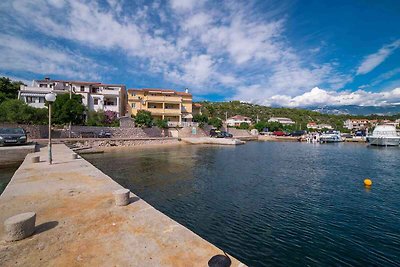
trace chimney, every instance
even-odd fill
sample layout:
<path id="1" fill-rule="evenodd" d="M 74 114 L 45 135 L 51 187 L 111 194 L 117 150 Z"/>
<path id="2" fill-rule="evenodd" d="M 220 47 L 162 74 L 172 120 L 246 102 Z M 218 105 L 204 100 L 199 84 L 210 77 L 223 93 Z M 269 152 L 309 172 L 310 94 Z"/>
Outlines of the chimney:
<path id="1" fill-rule="evenodd" d="M 49 81 L 50 79 L 50 77 L 45 77 L 44 80 Z"/>
<path id="2" fill-rule="evenodd" d="M 189 93 L 189 89 L 187 88 L 185 88 L 185 93 Z"/>

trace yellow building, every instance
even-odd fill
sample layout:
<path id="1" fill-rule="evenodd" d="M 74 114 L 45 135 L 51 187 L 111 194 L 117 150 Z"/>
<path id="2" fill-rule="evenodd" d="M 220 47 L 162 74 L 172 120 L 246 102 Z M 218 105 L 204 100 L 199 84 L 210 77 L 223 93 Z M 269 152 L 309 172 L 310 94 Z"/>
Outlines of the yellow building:
<path id="1" fill-rule="evenodd" d="M 174 90 L 146 88 L 144 89 L 128 89 L 128 103 L 131 116 L 132 115 L 136 115 L 139 110 L 145 110 L 151 112 L 154 119 L 165 119 L 169 121 L 169 126 L 190 126 L 192 121 L 192 96 L 187 90 L 184 92 L 179 92 Z"/>

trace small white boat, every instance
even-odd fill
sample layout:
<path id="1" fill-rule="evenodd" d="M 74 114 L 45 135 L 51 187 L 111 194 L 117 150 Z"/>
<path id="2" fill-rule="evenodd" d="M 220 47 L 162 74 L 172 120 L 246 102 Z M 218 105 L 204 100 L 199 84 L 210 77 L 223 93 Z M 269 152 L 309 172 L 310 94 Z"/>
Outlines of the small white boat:
<path id="1" fill-rule="evenodd" d="M 342 142 L 343 140 L 341 136 L 341 135 L 340 131 L 329 131 L 325 133 L 324 133 L 319 137 L 320 143 L 331 143 Z"/>
<path id="2" fill-rule="evenodd" d="M 372 134 L 373 135 L 367 136 L 367 140 L 370 145 L 383 146 L 399 146 L 400 142 L 400 137 L 396 131 L 396 128 L 392 125 L 380 125 L 376 126 Z"/>

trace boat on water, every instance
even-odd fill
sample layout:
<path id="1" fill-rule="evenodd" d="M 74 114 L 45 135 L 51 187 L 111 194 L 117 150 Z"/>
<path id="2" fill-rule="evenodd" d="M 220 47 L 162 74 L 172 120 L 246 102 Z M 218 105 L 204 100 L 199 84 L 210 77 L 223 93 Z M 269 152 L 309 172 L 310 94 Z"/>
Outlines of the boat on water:
<path id="1" fill-rule="evenodd" d="M 399 146 L 400 142 L 400 137 L 398 133 L 396 132 L 396 128 L 392 125 L 380 125 L 376 126 L 372 134 L 373 135 L 367 136 L 367 141 L 370 145 L 381 146 Z"/>
<path id="2" fill-rule="evenodd" d="M 320 135 L 319 139 L 320 143 L 331 143 L 342 142 L 343 140 L 341 136 L 341 135 L 340 131 L 335 131 L 334 130 L 326 132 L 321 135 Z"/>

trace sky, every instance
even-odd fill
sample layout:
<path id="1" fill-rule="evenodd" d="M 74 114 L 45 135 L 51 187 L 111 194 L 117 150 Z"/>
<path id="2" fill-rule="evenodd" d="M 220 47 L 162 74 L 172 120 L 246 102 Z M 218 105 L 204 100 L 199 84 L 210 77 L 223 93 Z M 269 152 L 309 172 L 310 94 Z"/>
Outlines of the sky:
<path id="1" fill-rule="evenodd" d="M 50 78 L 124 84 L 129 88 L 166 88 L 180 90 L 188 89 L 194 96 L 194 100 L 223 101 L 237 100 L 271 106 L 298 107 L 332 105 L 381 105 L 400 104 L 400 0 L 306 0 L 216 1 L 194 0 L 147 1 L 113 0 L 94 1 L 64 0 L 1 0 L 0 5 L 0 75 L 29 83 L 34 79 Z"/>

